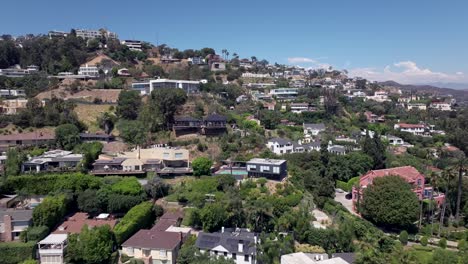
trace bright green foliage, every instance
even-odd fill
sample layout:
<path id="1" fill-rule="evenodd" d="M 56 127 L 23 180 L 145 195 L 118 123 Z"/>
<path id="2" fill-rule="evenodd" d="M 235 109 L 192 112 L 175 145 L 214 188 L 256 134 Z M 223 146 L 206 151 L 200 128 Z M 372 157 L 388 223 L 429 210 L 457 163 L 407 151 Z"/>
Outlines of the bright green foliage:
<path id="1" fill-rule="evenodd" d="M 27 243 L 13 242 L 4 242 L 0 243 L 0 263 L 5 264 L 16 264 L 21 262 L 35 257 L 35 252 L 36 242 L 32 241 Z"/>
<path id="2" fill-rule="evenodd" d="M 92 169 L 92 165 L 102 152 L 103 144 L 99 142 L 85 142 L 75 147 L 74 152 L 77 153 L 81 153 L 83 154 L 82 167 L 86 170 Z"/>
<path id="3" fill-rule="evenodd" d="M 78 127 L 72 124 L 64 124 L 57 127 L 56 126 L 55 133 L 55 138 L 57 146 L 62 149 L 67 150 L 72 150 L 75 146 L 79 144 L 80 142 L 79 130 Z"/>
<path id="4" fill-rule="evenodd" d="M 337 188 L 339 188 L 347 192 L 351 192 L 352 191 L 352 187 L 358 182 L 360 177 L 358 176 L 359 177 L 355 177 L 351 178 L 348 182 L 339 181 L 338 179 L 337 184 Z"/>
<path id="5" fill-rule="evenodd" d="M 71 173 L 67 174 L 57 174 L 35 175 L 24 175 L 8 178 L 2 189 L 6 192 L 21 192 L 30 195 L 46 195 L 52 192 L 59 191 L 69 190 L 73 192 L 80 192 L 87 189 L 98 189 L 102 184 L 102 179 L 95 177 L 95 176 L 78 173 Z"/>
<path id="6" fill-rule="evenodd" d="M 131 236 L 137 231 L 144 228 L 149 227 L 152 223 L 154 219 L 153 214 L 153 206 L 151 202 L 143 202 L 129 210 L 121 220 L 115 227 L 114 230 L 115 236 L 118 244 L 121 244 Z"/>
<path id="7" fill-rule="evenodd" d="M 208 204 L 202 209 L 200 214 L 202 223 L 203 223 L 203 230 L 209 232 L 219 231 L 226 221 L 228 217 L 227 212 L 226 214 L 226 209 L 224 208 L 219 204 Z"/>
<path id="8" fill-rule="evenodd" d="M 46 226 L 51 229 L 55 227 L 55 225 L 59 223 L 67 213 L 70 202 L 70 199 L 66 195 L 62 194 L 55 196 L 49 196 L 44 199 L 38 206 L 34 208 L 33 213 L 33 222 L 35 226 Z"/>
<path id="9" fill-rule="evenodd" d="M 93 263 L 102 264 L 109 263 L 114 247 L 114 238 L 109 226 L 107 225 L 96 227 L 89 229 L 86 224 L 82 229 L 80 234 L 70 234 L 68 241 L 68 246 L 66 254 L 66 260 L 70 263 Z"/>
<path id="10" fill-rule="evenodd" d="M 264 253 L 262 254 L 257 254 L 258 261 L 261 263 L 266 263 L 279 264 L 280 262 L 281 255 L 285 254 L 289 254 L 294 252 L 294 240 L 292 236 L 286 236 L 284 237 L 279 235 L 273 234 L 268 235 L 270 236 L 262 235 L 260 238 L 261 243 L 258 247 L 256 251 Z"/>
<path id="11" fill-rule="evenodd" d="M 146 128 L 141 121 L 131 120 L 120 120 L 118 124 L 117 125 L 118 128 L 120 133 L 120 137 L 126 142 L 135 145 L 142 145 L 146 140 Z"/>
<path id="12" fill-rule="evenodd" d="M 211 167 L 213 163 L 209 158 L 205 157 L 198 157 L 192 161 L 193 174 L 194 176 L 198 176 L 211 175 Z"/>
<path id="13" fill-rule="evenodd" d="M 420 241 L 421 245 L 423 246 L 427 246 L 428 244 L 428 238 L 425 236 L 423 236 Z"/>
<path id="14" fill-rule="evenodd" d="M 468 250 L 468 242 L 466 240 L 462 239 L 463 240 L 459 240 L 458 243 L 457 247 L 459 251 L 463 252 L 467 252 Z"/>
<path id="15" fill-rule="evenodd" d="M 403 230 L 400 234 L 398 238 L 399 238 L 399 240 L 403 245 L 407 245 L 408 241 L 408 232 L 405 230 Z"/>
<path id="16" fill-rule="evenodd" d="M 133 207 L 139 204 L 144 200 L 142 196 L 124 195 L 112 193 L 110 193 L 107 198 L 108 202 L 107 211 L 111 213 L 123 213 L 127 212 Z"/>
<path id="17" fill-rule="evenodd" d="M 36 260 L 32 259 L 28 259 L 24 261 L 19 264 L 36 264 L 39 262 Z"/>
<path id="18" fill-rule="evenodd" d="M 135 177 L 126 177 L 112 185 L 111 187 L 112 191 L 119 194 L 128 195 L 139 195 L 141 194 L 143 190 L 141 185 Z"/>
<path id="19" fill-rule="evenodd" d="M 369 186 L 364 190 L 361 205 L 360 211 L 363 217 L 378 225 L 391 228 L 400 228 L 411 227 L 418 218 L 418 199 L 412 190 L 410 185 L 400 177 L 396 176 L 387 176 L 374 179 L 372 185 Z"/>
<path id="20" fill-rule="evenodd" d="M 458 258 L 455 252 L 443 249 L 436 249 L 433 253 L 432 259 L 430 263 L 433 264 L 457 264 L 458 262 Z"/>
<path id="21" fill-rule="evenodd" d="M 27 228 L 26 233 L 26 238 L 28 242 L 31 241 L 39 241 L 46 237 L 49 233 L 49 228 L 46 226 L 31 226 Z"/>
<path id="22" fill-rule="evenodd" d="M 150 96 L 148 103 L 150 109 L 156 110 L 156 113 L 152 113 L 153 115 L 157 115 L 161 117 L 162 125 L 164 128 L 168 128 L 172 124 L 174 120 L 174 116 L 177 110 L 177 108 L 185 103 L 187 99 L 187 95 L 183 89 L 162 88 L 153 90 Z"/>

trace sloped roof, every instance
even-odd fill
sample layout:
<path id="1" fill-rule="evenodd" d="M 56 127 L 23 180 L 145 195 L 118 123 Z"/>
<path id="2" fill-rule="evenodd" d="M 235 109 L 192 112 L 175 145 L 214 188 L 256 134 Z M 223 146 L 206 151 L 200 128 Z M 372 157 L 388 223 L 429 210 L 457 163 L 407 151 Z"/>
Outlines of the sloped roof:
<path id="1" fill-rule="evenodd" d="M 256 250 L 255 239 L 254 240 L 255 233 L 249 232 L 242 231 L 238 232 L 234 232 L 232 233 L 228 232 L 220 233 L 222 232 L 210 233 L 200 232 L 197 238 L 196 246 L 200 249 L 210 250 L 219 246 L 221 246 L 227 250 L 231 253 L 238 253 L 252 255 L 256 254 Z M 243 251 L 239 252 L 238 244 L 243 243 Z"/>
<path id="2" fill-rule="evenodd" d="M 269 142 L 277 142 L 279 144 L 283 145 L 287 144 L 292 143 L 290 140 L 281 138 L 272 138 L 267 141 Z"/>
<path id="3" fill-rule="evenodd" d="M 325 130 L 326 128 L 324 124 L 323 123 L 313 124 L 309 124 L 305 123 L 304 122 L 303 127 L 307 129 L 320 130 Z"/>
<path id="4" fill-rule="evenodd" d="M 24 140 L 54 140 L 55 138 L 55 132 L 48 132 L 50 133 L 44 132 L 28 132 L 26 133 L 15 134 L 7 135 L 0 135 L 0 141 L 5 141 Z"/>
<path id="5" fill-rule="evenodd" d="M 32 218 L 32 210 L 20 210 L 12 209 L 9 209 L 5 210 L 0 210 L 0 223 L 3 223 L 4 216 L 7 215 L 11 216 L 13 222 L 14 221 L 30 221 Z"/>
<path id="6" fill-rule="evenodd" d="M 182 242 L 181 234 L 179 233 L 142 229 L 135 234 L 122 244 L 122 247 L 144 248 L 149 249 L 157 249 L 172 250 L 178 246 Z"/>
<path id="7" fill-rule="evenodd" d="M 420 176 L 424 177 L 425 176 L 421 173 L 415 168 L 411 166 L 402 166 L 404 167 L 399 167 L 386 169 L 376 170 L 371 170 L 361 177 L 361 181 L 365 178 L 372 177 L 372 178 L 388 176 L 392 175 L 401 177 L 407 181 L 410 182 L 415 182 Z"/>

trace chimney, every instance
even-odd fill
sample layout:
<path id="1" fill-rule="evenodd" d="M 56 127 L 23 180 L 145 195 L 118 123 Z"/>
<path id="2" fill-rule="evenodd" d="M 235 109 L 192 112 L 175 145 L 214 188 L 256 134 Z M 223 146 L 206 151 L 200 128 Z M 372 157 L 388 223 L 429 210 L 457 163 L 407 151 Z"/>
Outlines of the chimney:
<path id="1" fill-rule="evenodd" d="M 244 248 L 243 241 L 244 240 L 239 240 L 238 245 L 238 252 L 242 253 L 243 251 L 243 246 Z"/>
<path id="2" fill-rule="evenodd" d="M 225 229 L 224 230 L 224 225 L 221 230 L 221 233 L 224 233 Z"/>
<path id="3" fill-rule="evenodd" d="M 179 237 L 182 244 L 183 240 L 183 233 L 181 232 L 179 232 L 180 237 Z"/>
<path id="4" fill-rule="evenodd" d="M 9 215 L 4 215 L 3 221 L 4 223 L 4 241 L 7 242 L 13 241 L 12 228 L 13 230 L 12 221 L 12 217 Z"/>

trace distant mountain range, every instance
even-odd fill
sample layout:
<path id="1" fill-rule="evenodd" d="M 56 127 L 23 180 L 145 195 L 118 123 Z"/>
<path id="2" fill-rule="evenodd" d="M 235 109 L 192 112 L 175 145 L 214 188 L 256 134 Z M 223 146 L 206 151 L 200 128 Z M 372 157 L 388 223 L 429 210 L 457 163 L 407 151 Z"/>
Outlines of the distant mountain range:
<path id="1" fill-rule="evenodd" d="M 380 82 L 381 85 L 388 86 L 396 87 L 404 91 L 418 91 L 427 92 L 442 96 L 452 95 L 458 102 L 468 102 L 468 87 L 462 88 L 450 88 L 442 87 L 434 85 L 417 85 L 401 84 L 394 81 L 387 81 L 383 82 Z"/>

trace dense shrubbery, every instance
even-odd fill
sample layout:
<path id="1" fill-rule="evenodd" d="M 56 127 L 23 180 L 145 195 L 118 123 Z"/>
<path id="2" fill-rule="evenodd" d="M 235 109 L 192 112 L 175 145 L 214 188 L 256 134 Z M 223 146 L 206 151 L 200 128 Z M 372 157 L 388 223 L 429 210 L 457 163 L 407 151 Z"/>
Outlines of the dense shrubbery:
<path id="1" fill-rule="evenodd" d="M 116 193 L 124 195 L 131 195 L 136 196 L 142 194 L 142 187 L 141 185 L 135 177 L 127 177 L 129 178 L 124 178 L 111 186 L 111 190 Z"/>
<path id="2" fill-rule="evenodd" d="M 49 229 L 50 230 L 47 226 L 31 226 L 30 228 L 29 226 L 25 232 L 27 241 L 23 241 L 25 242 L 34 241 L 39 241 L 46 237 L 49 233 Z"/>
<path id="3" fill-rule="evenodd" d="M 27 243 L 9 242 L 0 243 L 0 263 L 5 264 L 16 264 L 28 259 L 35 258 L 35 254 L 36 242 L 32 241 Z"/>
<path id="4" fill-rule="evenodd" d="M 63 218 L 68 212 L 71 200 L 70 198 L 63 194 L 55 196 L 49 196 L 44 199 L 33 211 L 33 222 L 35 226 L 46 226 L 52 230 Z"/>
<path id="5" fill-rule="evenodd" d="M 149 227 L 154 221 L 153 206 L 151 202 L 144 202 L 137 205 L 130 209 L 127 213 L 115 227 L 114 229 L 114 233 L 118 244 L 121 244 L 136 232 L 137 230 Z"/>

